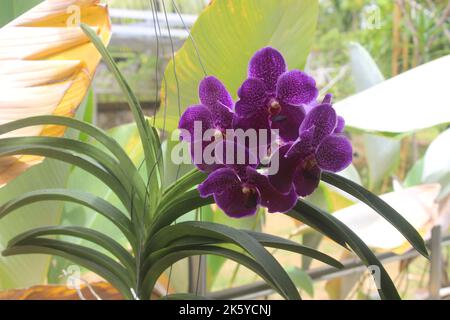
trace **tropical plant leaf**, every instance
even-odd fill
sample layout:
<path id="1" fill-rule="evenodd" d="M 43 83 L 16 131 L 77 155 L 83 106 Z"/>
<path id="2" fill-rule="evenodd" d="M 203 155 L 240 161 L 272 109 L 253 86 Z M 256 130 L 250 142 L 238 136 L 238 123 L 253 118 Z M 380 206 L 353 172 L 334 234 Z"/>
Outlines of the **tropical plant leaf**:
<path id="1" fill-rule="evenodd" d="M 289 275 L 294 282 L 296 286 L 300 289 L 304 290 L 310 297 L 314 297 L 314 287 L 313 282 L 311 278 L 308 274 L 308 273 L 301 269 L 296 267 L 288 267 L 287 271 Z"/>
<path id="2" fill-rule="evenodd" d="M 367 206 L 363 203 L 358 203 L 354 205 L 335 212 L 332 215 L 341 221 L 355 232 L 369 247 L 393 251 L 400 254 L 412 247 L 409 244 L 401 234 L 387 221 L 381 216 L 376 214 L 373 209 Z M 426 184 L 400 190 L 380 195 L 380 199 L 384 201 L 397 211 L 402 213 L 403 217 L 416 229 L 422 234 L 427 234 L 433 224 L 432 221 L 439 215 L 435 201 L 438 195 L 440 189 L 438 184 Z M 380 234 L 384 235 L 381 238 Z"/>
<path id="3" fill-rule="evenodd" d="M 128 239 L 133 246 L 137 243 L 135 237 L 131 231 L 132 227 L 131 222 L 124 213 L 103 199 L 87 193 L 75 190 L 57 189 L 44 189 L 25 193 L 14 199 L 7 202 L 0 207 L 0 218 L 3 218 L 10 213 L 23 207 L 37 202 L 48 201 L 59 201 L 72 202 L 90 208 L 103 216 L 114 224 Z"/>
<path id="4" fill-rule="evenodd" d="M 167 106 L 161 109 L 157 117 L 158 122 L 162 124 L 165 119 L 178 119 L 181 114 L 186 107 L 198 103 L 197 85 L 206 73 L 218 77 L 225 85 L 233 96 L 236 97 L 237 89 L 246 77 L 247 65 L 250 58 L 258 50 L 266 46 L 271 46 L 280 50 L 283 54 L 291 69 L 303 69 L 314 39 L 318 13 L 318 0 L 287 0 L 283 1 L 261 0 L 225 0 L 223 1 L 213 1 L 198 18 L 191 31 L 191 35 L 195 42 L 188 40 L 168 65 L 165 72 L 167 87 L 163 84 L 161 101 L 167 100 Z M 167 131 L 172 131 L 176 127 L 166 120 Z"/>
<path id="5" fill-rule="evenodd" d="M 411 244 L 417 251 L 425 257 L 428 258 L 428 252 L 421 236 L 415 228 L 401 215 L 381 199 L 364 188 L 357 184 L 345 178 L 335 174 L 327 172 L 324 172 L 322 176 L 322 180 L 337 187 L 342 190 L 347 192 L 368 205 L 393 225 Z"/>
<path id="6" fill-rule="evenodd" d="M 367 267 L 376 266 L 380 273 L 380 287 L 378 290 L 381 298 L 392 300 L 401 299 L 396 289 L 394 284 L 388 274 L 379 260 L 367 246 L 351 229 L 331 215 L 324 212 L 318 208 L 311 205 L 300 199 L 293 210 L 289 215 L 303 222 L 309 221 L 316 225 L 326 226 L 328 230 L 331 230 L 331 234 L 335 234 L 339 239 L 343 239 L 348 245 L 362 261 Z"/>
<path id="7" fill-rule="evenodd" d="M 279 237 L 264 233 L 251 231 L 245 231 L 247 233 L 263 245 L 263 246 L 270 247 L 297 253 L 317 260 L 336 268 L 343 268 L 343 266 L 340 262 L 333 258 L 319 251 L 297 243 L 296 242 Z"/>
<path id="8" fill-rule="evenodd" d="M 49 227 L 44 227 L 33 229 L 18 235 L 9 241 L 8 247 L 11 247 L 24 241 L 31 240 L 34 238 L 45 236 L 52 236 L 63 235 L 83 239 L 95 244 L 106 250 L 119 260 L 122 265 L 127 268 L 127 272 L 132 275 L 135 273 L 136 267 L 132 256 L 121 246 L 113 239 L 97 231 L 81 227 L 69 226 L 51 226 Z"/>
<path id="9" fill-rule="evenodd" d="M 2 27 L 9 22 L 15 18 L 22 14 L 29 9 L 30 9 L 43 1 L 41 0 L 3 0 L 2 3 L 2 9 L 0 13 L 0 27 Z"/>
<path id="10" fill-rule="evenodd" d="M 450 144 L 450 129 L 447 129 L 438 136 L 429 146 L 425 154 L 423 162 L 422 181 L 426 183 L 437 182 L 441 184 L 442 188 L 439 198 L 442 199 L 446 197 L 450 192 L 450 152 L 448 152 L 448 147 Z"/>
<path id="11" fill-rule="evenodd" d="M 85 267 L 98 274 L 113 285 L 127 298 L 132 299 L 133 297 L 130 291 L 133 284 L 129 276 L 121 265 L 110 258 L 97 251 L 77 245 L 57 240 L 47 239 L 33 239 L 30 241 L 24 240 L 9 247 L 1 253 L 4 256 L 8 256 L 22 254 L 47 254 L 59 256 L 68 259 Z"/>
<path id="12" fill-rule="evenodd" d="M 58 161 L 48 159 L 42 163 L 32 168 L 6 186 L 0 189 L 0 204 L 2 205 L 9 200 L 16 198 L 26 193 L 37 189 L 46 188 L 61 188 L 66 186 L 70 167 Z M 25 256 L 4 258 L 0 256 L 0 290 L 16 288 L 23 288 L 43 283 L 46 281 L 46 275 L 50 262 L 50 257 L 39 255 Z M 19 233 L 34 228 L 45 225 L 53 225 L 58 224 L 62 210 L 62 204 L 54 202 L 52 203 L 39 203 L 18 209 L 16 214 L 5 218 L 0 221 L 0 252 L 5 249 L 7 241 Z"/>
<path id="13" fill-rule="evenodd" d="M 67 23 L 72 20 L 71 13 L 66 11 L 69 6 L 76 5 L 80 10 L 80 18 L 81 22 L 91 25 L 104 43 L 108 43 L 110 38 L 109 16 L 106 7 L 98 4 L 98 0 L 75 0 L 51 1 L 47 0 L 22 15 L 0 30 L 0 85 L 5 91 L 0 97 L 0 106 L 2 110 L 0 117 L 0 124 L 30 116 L 53 114 L 72 117 L 76 109 L 82 101 L 90 85 L 92 77 L 100 60 L 100 56 L 84 34 L 76 25 L 68 27 Z M 0 186 L 10 181 L 32 166 L 42 161 L 42 157 L 18 155 L 4 158 L 0 162 Z M 51 125 L 30 127 L 6 136 L 62 136 L 66 127 Z M 17 106 L 21 107 L 21 112 L 17 113 Z"/>
<path id="14" fill-rule="evenodd" d="M 219 224 L 204 222 L 184 222 L 164 228 L 150 238 L 146 245 L 152 252 L 163 248 L 174 239 L 184 235 L 193 235 L 220 239 L 235 244 L 244 249 L 259 263 L 265 266 L 268 273 L 273 279 L 279 289 L 284 292 L 284 296 L 290 299 L 298 299 L 299 297 L 297 290 L 281 266 L 270 253 L 259 244 L 258 241 L 244 232 Z M 146 262 L 146 265 L 152 265 L 152 262 Z"/>
<path id="15" fill-rule="evenodd" d="M 157 258 L 149 271 L 146 275 L 144 280 L 143 297 L 149 296 L 149 295 L 156 281 L 165 269 L 176 262 L 181 260 L 184 258 L 197 255 L 205 255 L 209 254 L 214 255 L 218 255 L 232 260 L 248 268 L 256 273 L 260 276 L 270 285 L 283 296 L 288 299 L 290 296 L 285 293 L 273 280 L 273 278 L 264 266 L 248 256 L 238 252 L 229 249 L 213 246 L 194 246 L 192 247 L 186 246 L 178 248 L 172 252 L 167 249 L 160 250 L 163 252 L 157 252 Z M 297 292 L 296 294 L 296 299 L 300 298 Z"/>
<path id="16" fill-rule="evenodd" d="M 348 126 L 371 132 L 401 133 L 414 131 L 450 122 L 450 109 L 443 106 L 439 95 L 428 93 L 433 92 L 446 92 L 447 88 L 446 75 L 441 71 L 450 69 L 450 55 L 448 55 L 403 73 L 362 92 L 345 99 L 335 104 L 335 108 L 339 115 L 343 116 Z"/>
<path id="17" fill-rule="evenodd" d="M 103 58 L 107 66 L 114 76 L 123 92 L 130 108 L 137 126 L 145 156 L 145 160 L 148 172 L 152 172 L 152 165 L 150 161 L 154 152 L 151 147 L 151 129 L 146 119 L 139 101 L 131 89 L 128 83 L 118 67 L 110 53 L 109 53 L 102 40 L 90 26 L 86 24 L 82 24 L 81 27 L 85 34 L 96 48 Z"/>

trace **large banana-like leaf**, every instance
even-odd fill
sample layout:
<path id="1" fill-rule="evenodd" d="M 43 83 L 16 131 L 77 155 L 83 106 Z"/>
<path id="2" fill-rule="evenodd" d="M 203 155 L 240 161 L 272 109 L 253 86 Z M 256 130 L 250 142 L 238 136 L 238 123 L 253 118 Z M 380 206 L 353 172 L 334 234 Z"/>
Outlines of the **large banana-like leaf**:
<path id="1" fill-rule="evenodd" d="M 401 252 L 407 249 L 411 248 L 404 238 L 394 227 L 368 207 L 363 204 L 359 203 L 338 211 L 334 213 L 334 216 L 343 222 L 350 228 L 370 247 L 387 250 L 392 250 L 396 249 Z M 404 218 L 410 222 L 412 226 L 424 234 L 431 229 L 434 219 L 438 217 L 437 205 L 434 201 L 438 195 L 440 188 L 438 184 L 425 184 L 385 194 L 379 197 L 385 201 L 403 215 Z"/>
<path id="2" fill-rule="evenodd" d="M 99 4 L 99 0 L 46 0 L 0 29 L 0 124 L 31 116 L 52 114 L 72 117 L 87 92 L 96 68 L 101 59 L 100 55 L 82 31 L 77 25 L 81 22 L 92 26 L 105 44 L 110 40 L 110 22 L 107 8 Z M 42 161 L 42 158 L 27 156 L 0 158 L 0 186 L 4 185 L 32 166 Z M 64 127 L 46 126 L 23 129 L 4 136 L 60 136 L 64 134 Z"/>
<path id="3" fill-rule="evenodd" d="M 398 133 L 408 132 L 426 128 L 440 124 L 450 122 L 450 108 L 443 102 L 440 93 L 448 91 L 448 82 L 447 75 L 450 70 L 450 55 L 448 55 L 413 69 L 339 102 L 335 106 L 338 113 L 346 119 L 346 125 L 367 131 Z"/>
<path id="4" fill-rule="evenodd" d="M 193 40 L 188 40 L 167 66 L 162 92 L 161 102 L 167 97 L 167 106 L 162 106 L 157 120 L 165 119 L 166 128 L 170 130 L 176 128 L 179 115 L 187 106 L 198 103 L 197 85 L 206 73 L 217 77 L 224 83 L 231 94 L 235 97 L 239 86 L 246 77 L 248 61 L 255 52 L 264 46 L 271 46 L 280 50 L 286 59 L 290 69 L 300 69 L 304 67 L 309 52 L 314 39 L 318 12 L 318 0 L 285 0 L 281 1 L 265 0 L 217 0 L 212 2 L 199 17 L 191 32 Z"/>

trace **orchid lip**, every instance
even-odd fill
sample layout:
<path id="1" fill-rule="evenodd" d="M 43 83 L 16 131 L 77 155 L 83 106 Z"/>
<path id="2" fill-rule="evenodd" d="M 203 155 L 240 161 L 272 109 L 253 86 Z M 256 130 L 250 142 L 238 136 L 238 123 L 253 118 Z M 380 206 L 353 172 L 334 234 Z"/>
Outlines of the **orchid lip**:
<path id="1" fill-rule="evenodd" d="M 280 113 L 282 107 L 280 103 L 277 99 L 271 99 L 268 104 L 268 110 L 269 114 L 273 116 L 274 115 L 278 115 L 276 114 Z"/>
<path id="2" fill-rule="evenodd" d="M 246 195 L 252 195 L 256 193 L 256 188 L 252 185 L 248 184 L 244 184 L 242 187 L 242 193 Z"/>
<path id="3" fill-rule="evenodd" d="M 313 153 L 312 155 L 308 156 L 303 162 L 303 168 L 306 170 L 310 170 L 316 166 L 317 166 L 317 161 Z"/>

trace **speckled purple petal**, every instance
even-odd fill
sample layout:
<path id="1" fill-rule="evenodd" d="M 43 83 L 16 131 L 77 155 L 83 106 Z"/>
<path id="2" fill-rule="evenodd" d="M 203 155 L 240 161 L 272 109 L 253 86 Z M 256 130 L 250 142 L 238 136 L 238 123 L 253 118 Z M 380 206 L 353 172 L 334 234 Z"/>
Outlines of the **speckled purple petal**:
<path id="1" fill-rule="evenodd" d="M 279 136 L 286 142 L 290 141 L 294 141 L 298 138 L 299 128 L 301 124 L 305 117 L 305 112 L 303 106 L 283 105 L 281 109 L 280 113 L 271 117 L 271 129 L 279 129 Z"/>
<path id="2" fill-rule="evenodd" d="M 256 213 L 261 201 L 260 196 L 257 192 L 249 194 L 244 194 L 241 187 L 237 187 L 235 188 L 231 188 L 224 192 L 220 194 L 215 194 L 214 197 L 215 201 L 219 208 L 221 208 L 229 217 L 236 218 L 240 218 L 256 214 Z"/>
<path id="3" fill-rule="evenodd" d="M 219 169 L 210 174 L 206 180 L 201 184 L 198 187 L 199 192 L 202 197 L 207 197 L 213 194 L 216 204 L 229 216 L 238 218 L 255 214 L 261 198 L 257 192 L 248 194 L 243 193 L 243 185 L 234 171 L 229 168 L 222 168 L 224 169 Z"/>
<path id="4" fill-rule="evenodd" d="M 208 108 L 202 105 L 195 105 L 187 108 L 183 114 L 180 119 L 178 128 L 182 129 L 181 134 L 181 139 L 189 142 L 194 141 L 194 126 L 196 121 L 201 122 L 202 126 L 202 138 L 204 132 L 208 129 L 213 128 L 213 122 L 212 115 Z M 186 129 L 189 135 L 182 131 Z"/>
<path id="5" fill-rule="evenodd" d="M 346 168 L 352 161 L 352 146 L 349 140 L 345 136 L 341 135 L 332 135 L 325 138 L 320 144 L 317 149 L 316 154 L 316 159 L 318 164 L 320 168 L 327 171 L 338 172 Z"/>
<path id="6" fill-rule="evenodd" d="M 247 176 L 250 183 L 254 184 L 257 188 L 261 197 L 261 205 L 267 208 L 270 213 L 280 212 L 283 213 L 288 211 L 292 209 L 295 205 L 297 201 L 297 196 L 293 188 L 288 194 L 283 194 L 277 191 L 271 184 L 266 176 L 259 173 L 253 168 L 247 168 Z"/>
<path id="7" fill-rule="evenodd" d="M 220 102 L 210 106 L 209 109 L 211 111 L 213 122 L 214 127 L 222 131 L 232 128 L 232 126 L 234 114 L 229 108 Z"/>
<path id="8" fill-rule="evenodd" d="M 204 161 L 203 157 L 203 153 L 206 147 L 214 142 L 210 141 L 195 141 L 190 144 L 190 150 L 192 162 L 199 170 L 203 172 L 208 173 L 212 172 L 220 168 L 224 168 L 224 165 L 220 163 L 213 163 L 209 164 Z M 199 147 L 200 154 L 199 154 L 196 159 L 195 154 L 195 148 L 196 144 L 200 144 Z M 213 157 L 214 155 L 214 150 L 213 152 Z"/>
<path id="9" fill-rule="evenodd" d="M 267 90 L 265 83 L 261 80 L 256 78 L 250 78 L 246 79 L 239 89 L 238 91 L 238 95 L 241 101 L 248 105 L 251 105 L 258 108 L 265 105 L 267 101 L 268 97 Z"/>
<path id="10" fill-rule="evenodd" d="M 233 104 L 232 98 L 228 92 L 223 84 L 216 78 L 212 76 L 208 76 L 203 79 L 200 83 L 199 88 L 199 94 L 200 100 L 205 106 L 209 107 L 213 106 L 218 102 L 220 102 L 228 108 L 232 108 Z"/>
<path id="11" fill-rule="evenodd" d="M 345 125 L 345 121 L 343 117 L 339 116 L 337 116 L 337 122 L 336 127 L 334 131 L 334 133 L 342 133 L 344 131 Z"/>
<path id="12" fill-rule="evenodd" d="M 313 141 L 315 128 L 314 126 L 307 130 L 302 132 L 298 140 L 294 143 L 292 145 L 286 153 L 286 157 L 298 163 L 303 159 L 315 153 L 315 146 L 313 145 Z"/>
<path id="13" fill-rule="evenodd" d="M 270 47 L 266 47 L 256 52 L 250 61 L 249 65 L 248 74 L 249 78 L 257 78 L 263 80 L 267 86 L 267 90 L 271 92 L 275 92 L 278 79 L 287 69 L 286 63 L 281 53 L 275 49 Z"/>
<path id="14" fill-rule="evenodd" d="M 258 164 L 258 159 L 256 154 L 252 153 L 245 145 L 239 144 L 237 139 L 235 140 L 231 140 L 231 137 L 227 136 L 226 140 L 224 140 L 216 146 L 215 151 L 215 163 L 224 165 L 229 168 L 231 168 L 239 175 L 244 175 L 247 167 L 257 167 L 259 163 Z"/>
<path id="15" fill-rule="evenodd" d="M 331 105 L 327 104 L 323 104 L 315 107 L 307 114 L 305 118 L 300 127 L 300 134 L 304 131 L 309 129 L 314 126 L 315 128 L 314 139 L 314 143 L 318 144 L 325 137 L 333 132 L 336 127 L 337 121 L 337 116 L 335 111 Z"/>
<path id="16" fill-rule="evenodd" d="M 249 132 L 246 130 L 254 130 L 257 138 L 256 141 L 256 146 L 254 142 L 250 146 L 250 140 L 246 140 L 246 147 L 252 150 L 252 153 L 259 154 L 260 148 L 265 148 L 265 151 L 267 151 L 267 147 L 271 145 L 273 136 L 272 138 L 270 127 L 270 123 L 266 114 L 260 115 L 255 115 L 251 117 L 241 117 L 235 116 L 233 123 L 233 127 L 236 133 L 240 132 L 237 130 L 241 129 L 245 132 Z M 265 135 L 261 134 L 265 132 Z"/>
<path id="17" fill-rule="evenodd" d="M 238 177 L 232 169 L 228 168 L 222 168 L 215 171 L 208 176 L 204 181 L 204 182 L 197 186 L 201 197 L 205 198 L 212 195 L 216 193 L 221 193 L 225 191 L 230 188 L 235 188 L 233 187 L 241 186 L 241 182 Z"/>
<path id="18" fill-rule="evenodd" d="M 303 72 L 296 70 L 292 70 L 294 71 L 287 72 L 280 76 L 277 83 L 277 98 L 281 103 L 286 104 L 297 105 L 304 104 L 308 104 L 315 100 L 318 95 L 318 91 L 316 87 L 316 84 L 314 79 Z"/>
<path id="19" fill-rule="evenodd" d="M 288 143 L 283 145 L 275 151 L 272 157 L 278 157 L 279 161 L 279 169 L 277 173 L 272 175 L 268 175 L 269 181 L 273 187 L 281 193 L 286 194 L 290 192 L 293 186 L 293 179 L 294 173 L 296 169 L 297 163 L 297 159 L 287 158 L 285 156 L 287 152 L 291 147 L 293 143 Z"/>
<path id="20" fill-rule="evenodd" d="M 298 196 L 304 197 L 312 194 L 319 184 L 321 171 L 318 166 L 315 166 L 310 169 L 306 170 L 300 167 L 296 171 L 294 175 L 293 181 L 296 192 Z"/>

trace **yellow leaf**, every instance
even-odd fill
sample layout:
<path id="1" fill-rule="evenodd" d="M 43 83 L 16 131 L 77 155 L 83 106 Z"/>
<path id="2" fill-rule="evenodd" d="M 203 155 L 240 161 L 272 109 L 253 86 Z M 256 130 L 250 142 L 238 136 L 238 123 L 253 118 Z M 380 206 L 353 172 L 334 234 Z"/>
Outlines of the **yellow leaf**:
<path id="1" fill-rule="evenodd" d="M 10 23 L 0 30 L 0 124 L 32 116 L 43 115 L 56 115 L 72 117 L 86 94 L 101 57 L 94 46 L 77 25 L 83 23 L 90 25 L 97 33 L 105 45 L 109 43 L 111 35 L 111 26 L 107 7 L 100 4 L 98 0 L 46 0 Z M 33 156 L 17 156 L 0 159 L 0 187 L 13 179 L 30 167 L 42 161 L 42 158 Z M 53 126 L 34 127 L 16 131 L 0 137 L 23 136 L 63 136 L 65 127 Z"/>

